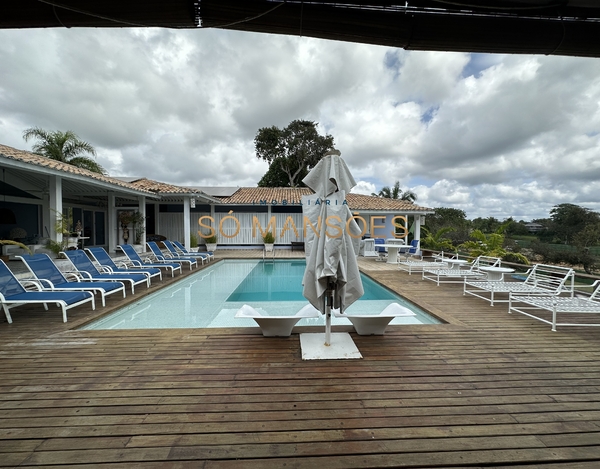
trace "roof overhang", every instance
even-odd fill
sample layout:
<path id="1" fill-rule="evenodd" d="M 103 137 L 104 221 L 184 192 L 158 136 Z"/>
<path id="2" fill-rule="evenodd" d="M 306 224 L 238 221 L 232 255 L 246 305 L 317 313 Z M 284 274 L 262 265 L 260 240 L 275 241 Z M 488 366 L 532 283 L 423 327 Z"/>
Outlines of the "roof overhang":
<path id="1" fill-rule="evenodd" d="M 262 0 L 202 0 L 200 6 L 201 26 L 248 31 L 303 36 L 397 47 L 409 50 L 430 50 L 492 53 L 547 54 L 600 57 L 600 2 L 588 0 L 557 1 L 549 0 L 465 0 L 461 1 L 441 0 L 410 0 L 406 2 L 376 1 L 372 2 L 346 1 L 342 3 L 331 1 L 307 1 L 296 0 L 281 2 Z"/>
<path id="2" fill-rule="evenodd" d="M 0 20 L 0 27 L 5 28 L 94 27 L 148 27 L 193 28 L 199 25 L 198 10 L 199 0 L 2 0 Z"/>
<path id="3" fill-rule="evenodd" d="M 426 50 L 498 53 L 536 54 L 600 57 L 600 2 L 592 0 L 411 0 L 402 2 L 349 0 L 343 2 L 290 0 L 284 1 L 264 0 L 2 0 L 0 28 L 95 27 L 145 27 L 190 28 L 204 27 L 311 37 L 397 47 L 409 50 Z"/>
<path id="4" fill-rule="evenodd" d="M 88 177 L 84 175 L 74 174 L 56 169 L 20 161 L 0 154 L 0 165 L 3 169 L 4 183 L 17 182 L 19 187 L 29 193 L 39 196 L 48 190 L 48 176 L 56 176 L 61 178 L 64 197 L 74 196 L 94 199 L 107 197 L 111 193 L 122 199 L 136 200 L 141 196 L 149 198 L 159 199 L 160 197 L 151 192 L 108 182 Z"/>
<path id="5" fill-rule="evenodd" d="M 213 197 L 211 197 L 206 194 L 197 192 L 190 192 L 188 193 L 159 193 L 162 203 L 175 202 L 182 202 L 186 198 L 192 199 L 192 198 L 197 200 L 201 203 L 214 204 L 222 204 L 221 200 Z"/>

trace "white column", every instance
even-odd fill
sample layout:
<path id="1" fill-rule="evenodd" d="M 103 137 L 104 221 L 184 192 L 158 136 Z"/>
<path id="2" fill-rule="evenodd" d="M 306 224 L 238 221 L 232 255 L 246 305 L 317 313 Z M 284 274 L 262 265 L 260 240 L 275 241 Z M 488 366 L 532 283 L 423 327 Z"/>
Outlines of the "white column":
<path id="1" fill-rule="evenodd" d="M 152 234 L 160 234 L 159 228 L 160 216 L 160 202 L 158 199 L 154 204 L 154 211 L 155 229 L 155 233 Z M 146 248 L 145 244 L 144 247 L 144 253 L 146 249 Z"/>
<path id="2" fill-rule="evenodd" d="M 212 224 L 214 229 L 218 236 L 218 224 L 215 223 L 215 205 L 213 204 L 210 205 L 211 210 L 210 214 L 211 218 L 211 220 L 213 220 Z"/>
<path id="3" fill-rule="evenodd" d="M 190 239 L 190 197 L 184 197 L 183 204 L 183 225 L 184 239 L 183 243 L 187 250 L 190 250 L 191 246 Z"/>
<path id="4" fill-rule="evenodd" d="M 138 210 L 142 215 L 144 218 L 144 226 L 143 224 L 144 231 L 141 238 L 142 250 L 144 252 L 146 252 L 146 235 L 147 231 L 146 226 L 146 197 L 144 196 L 139 196 L 138 199 L 138 203 L 139 205 Z"/>
<path id="5" fill-rule="evenodd" d="M 56 228 L 57 222 L 62 215 L 63 208 L 62 199 L 62 178 L 58 176 L 50 176 L 49 181 L 49 209 L 50 213 L 49 222 L 50 226 L 48 228 L 50 232 L 50 238 L 59 243 L 64 239 L 62 233 L 57 233 Z"/>
<path id="6" fill-rule="evenodd" d="M 109 192 L 107 197 L 108 211 L 107 217 L 108 245 L 109 252 L 113 253 L 116 252 L 116 247 L 118 243 L 118 231 L 119 227 L 117 221 L 116 201 L 116 197 L 113 192 Z"/>
<path id="7" fill-rule="evenodd" d="M 415 215 L 415 222 L 414 239 L 419 240 L 420 240 L 420 235 L 421 219 L 421 215 Z"/>
<path id="8" fill-rule="evenodd" d="M 50 209 L 49 194 L 44 192 L 42 195 L 42 218 L 40 230 L 39 234 L 41 238 L 48 238 L 52 236 L 51 232 L 52 228 L 55 224 L 55 217 L 53 213 Z"/>

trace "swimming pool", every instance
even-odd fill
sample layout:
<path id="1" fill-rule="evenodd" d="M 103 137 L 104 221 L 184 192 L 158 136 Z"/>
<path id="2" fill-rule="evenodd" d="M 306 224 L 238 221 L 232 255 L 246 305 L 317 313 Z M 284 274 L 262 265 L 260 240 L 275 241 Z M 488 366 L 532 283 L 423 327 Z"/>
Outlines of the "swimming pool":
<path id="1" fill-rule="evenodd" d="M 256 327 L 256 323 L 251 318 L 234 318 L 235 313 L 244 304 L 249 304 L 263 314 L 278 315 L 293 315 L 309 302 L 302 296 L 301 283 L 305 268 L 305 261 L 301 259 L 289 259 L 266 263 L 258 260 L 225 260 L 184 278 L 180 281 L 143 298 L 107 316 L 82 327 L 84 329 L 125 329 L 172 328 Z M 436 324 L 441 322 L 363 274 L 362 276 L 365 295 L 347 309 L 348 314 L 378 314 L 389 304 L 396 302 L 416 312 L 416 317 L 396 318 L 390 324 Z M 303 319 L 297 325 L 324 325 L 324 317 Z M 332 324 L 351 324 L 345 318 L 332 318 Z"/>

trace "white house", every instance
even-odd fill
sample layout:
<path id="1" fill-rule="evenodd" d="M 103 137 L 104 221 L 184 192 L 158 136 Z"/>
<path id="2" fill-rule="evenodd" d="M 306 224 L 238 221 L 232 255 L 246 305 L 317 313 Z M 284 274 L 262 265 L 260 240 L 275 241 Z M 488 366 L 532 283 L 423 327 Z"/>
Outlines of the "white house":
<path id="1" fill-rule="evenodd" d="M 140 212 L 145 219 L 145 226 L 138 226 L 139 241 L 143 246 L 148 233 L 182 241 L 189 248 L 191 235 L 195 235 L 199 241 L 213 230 L 217 233 L 219 245 L 233 248 L 260 245 L 262 234 L 268 230 L 273 231 L 280 247 L 303 241 L 307 227 L 302 215 L 301 197 L 312 192 L 307 188 L 211 187 L 183 187 L 142 178 L 113 178 L 0 144 L 0 239 L 11 239 L 11 234 L 20 233 L 19 240 L 31 246 L 42 246 L 47 239 L 59 241 L 63 235 L 56 230 L 56 222 L 59 214 L 72 213 L 74 231 L 79 231 L 81 246 L 103 246 L 113 253 L 119 243 L 136 243 L 134 227 L 121 224 L 120 213 L 128 211 Z M 355 216 L 365 236 L 387 238 L 406 234 L 410 228 L 415 238 L 419 239 L 424 216 L 434 211 L 409 202 L 356 194 L 348 194 L 345 201 Z"/>

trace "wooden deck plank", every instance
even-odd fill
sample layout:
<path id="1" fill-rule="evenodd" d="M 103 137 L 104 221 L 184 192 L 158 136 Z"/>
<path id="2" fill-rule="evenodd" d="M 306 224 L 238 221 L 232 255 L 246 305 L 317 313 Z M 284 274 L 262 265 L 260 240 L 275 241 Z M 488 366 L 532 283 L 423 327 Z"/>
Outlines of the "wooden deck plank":
<path id="1" fill-rule="evenodd" d="M 435 285 L 386 265 L 361 259 L 362 270 L 450 323 L 437 325 L 391 326 L 385 336 L 360 337 L 352 334 L 364 360 L 302 362 L 297 334 L 285 339 L 264 338 L 256 328 L 118 331 L 72 330 L 102 312 L 75 310 L 66 325 L 55 315 L 24 307 L 11 325 L 0 323 L 0 467 L 201 467 L 205 468 L 242 467 L 348 468 L 353 467 L 512 467 L 577 469 L 600 468 L 600 331 L 594 328 L 561 328 L 555 333 L 539 321 L 507 314 L 504 304 L 492 308 L 485 302 L 463 295 L 459 285 Z M 107 310 L 118 308 L 123 302 L 110 300 Z M 334 329 L 352 331 L 348 325 Z"/>

